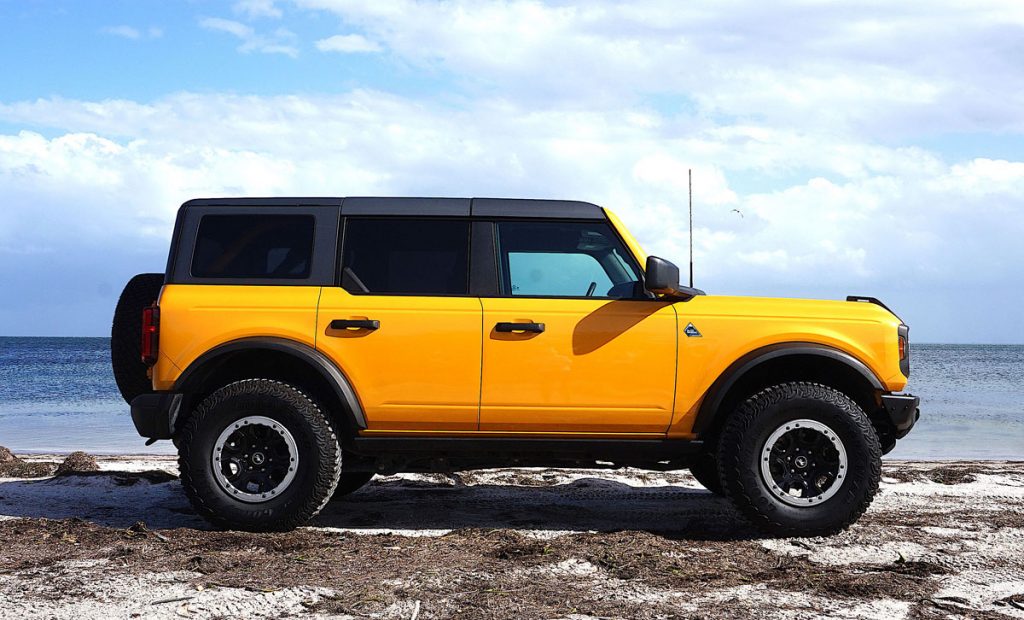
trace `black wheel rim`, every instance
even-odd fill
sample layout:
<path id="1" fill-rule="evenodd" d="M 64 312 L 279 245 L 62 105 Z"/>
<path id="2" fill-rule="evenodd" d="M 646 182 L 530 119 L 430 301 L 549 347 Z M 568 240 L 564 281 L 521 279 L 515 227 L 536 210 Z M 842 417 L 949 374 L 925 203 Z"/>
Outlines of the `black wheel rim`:
<path id="1" fill-rule="evenodd" d="M 826 501 L 837 493 L 846 474 L 848 462 L 845 446 L 833 430 L 823 423 L 807 419 L 788 421 L 779 426 L 767 439 L 761 452 L 761 472 L 765 483 L 773 495 L 785 503 L 796 506 L 808 506 Z"/>
<path id="2" fill-rule="evenodd" d="M 247 416 L 236 421 L 223 430 L 215 443 L 212 458 L 212 464 L 215 477 L 223 490 L 232 497 L 245 502 L 256 503 L 271 500 L 279 495 L 293 482 L 298 464 L 298 455 L 294 439 L 288 429 L 275 420 L 261 416 Z"/>

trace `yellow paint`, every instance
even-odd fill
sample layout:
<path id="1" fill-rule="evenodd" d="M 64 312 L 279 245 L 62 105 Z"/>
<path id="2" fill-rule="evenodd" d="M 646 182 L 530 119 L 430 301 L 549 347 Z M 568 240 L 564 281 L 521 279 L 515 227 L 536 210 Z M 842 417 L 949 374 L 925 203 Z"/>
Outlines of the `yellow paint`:
<path id="1" fill-rule="evenodd" d="M 618 216 L 608 209 L 603 209 L 608 219 L 611 226 L 618 232 L 628 249 L 633 255 L 640 267 L 644 269 L 646 264 L 647 254 L 623 223 Z"/>
<path id="2" fill-rule="evenodd" d="M 338 287 L 324 287 L 320 302 L 316 346 L 339 366 L 353 384 L 365 413 L 369 430 L 477 430 L 480 388 L 481 308 L 478 298 L 353 295 Z M 378 330 L 354 330 L 328 336 L 328 327 L 333 319 L 364 319 L 380 320 Z"/>
<path id="3" fill-rule="evenodd" d="M 675 384 L 676 318 L 671 304 L 654 301 L 618 301 L 583 299 L 489 298 L 482 299 L 484 312 L 483 381 L 480 430 L 495 431 L 594 432 L 664 432 L 671 418 Z M 497 322 L 528 322 L 545 323 L 544 333 L 516 332 L 503 334 L 493 330 Z"/>
<path id="4" fill-rule="evenodd" d="M 202 354 L 219 345 L 242 338 L 258 336 L 280 337 L 313 347 L 317 302 L 321 287 L 307 286 L 165 285 L 160 297 L 159 359 L 154 369 L 153 385 L 156 390 L 169 390 L 180 373 Z"/>
<path id="5" fill-rule="evenodd" d="M 692 437 L 692 422 L 709 387 L 738 357 L 769 344 L 789 342 L 820 343 L 845 351 L 865 363 L 889 391 L 901 391 L 907 383 L 898 366 L 897 318 L 873 303 L 715 296 L 700 296 L 686 302 L 618 301 L 587 299 L 438 297 L 352 295 L 337 287 L 197 285 L 167 285 L 161 294 L 160 355 L 152 374 L 154 388 L 167 391 L 195 359 L 216 346 L 241 338 L 270 335 L 315 347 L 336 363 L 353 385 L 369 423 L 368 434 L 639 437 Z M 332 319 L 370 318 L 380 321 L 380 329 L 328 333 Z M 542 334 L 494 332 L 496 322 L 544 322 Z M 647 256 L 615 215 L 605 211 L 640 265 Z M 687 337 L 682 330 L 691 321 L 703 336 Z"/>
<path id="6" fill-rule="evenodd" d="M 735 360 L 752 351 L 771 344 L 794 342 L 824 344 L 846 352 L 865 364 L 889 391 L 898 391 L 904 388 L 906 379 L 899 370 L 897 335 L 899 319 L 875 304 L 834 301 L 715 296 L 699 296 L 685 302 L 675 304 L 681 330 L 691 321 L 700 332 L 702 337 L 680 336 L 679 378 L 676 411 L 670 434 L 674 435 L 690 433 L 701 400 L 711 385 Z"/>

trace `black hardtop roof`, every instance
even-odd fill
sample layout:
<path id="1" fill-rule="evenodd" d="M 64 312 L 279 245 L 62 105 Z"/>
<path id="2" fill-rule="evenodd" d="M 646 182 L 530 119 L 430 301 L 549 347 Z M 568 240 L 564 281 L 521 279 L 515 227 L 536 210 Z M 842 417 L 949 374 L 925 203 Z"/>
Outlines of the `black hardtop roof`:
<path id="1" fill-rule="evenodd" d="M 284 207 L 295 206 L 318 207 L 340 207 L 342 215 L 368 215 L 480 217 L 557 218 L 584 219 L 605 219 L 605 214 L 602 208 L 591 203 L 579 201 L 537 199 L 403 197 L 253 197 L 249 198 L 205 198 L 189 200 L 182 205 L 182 209 L 203 206 L 230 207 Z"/>

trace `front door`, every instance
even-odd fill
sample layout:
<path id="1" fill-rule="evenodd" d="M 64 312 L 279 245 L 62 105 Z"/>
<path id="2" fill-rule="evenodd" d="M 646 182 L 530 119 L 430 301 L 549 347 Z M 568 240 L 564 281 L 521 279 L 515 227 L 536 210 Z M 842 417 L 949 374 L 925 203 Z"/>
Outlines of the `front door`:
<path id="1" fill-rule="evenodd" d="M 675 386 L 677 345 L 677 319 L 673 305 L 643 296 L 640 270 L 616 234 L 606 222 L 502 221 L 495 223 L 501 296 L 483 298 L 483 359 L 480 430 L 519 433 L 564 433 L 665 434 L 672 416 Z"/>
<path id="2" fill-rule="evenodd" d="M 369 431 L 476 431 L 478 427 L 481 344 L 481 309 L 479 299 L 468 295 L 469 220 L 461 219 L 377 217 L 348 217 L 345 221 L 342 256 L 342 287 L 323 287 L 318 311 L 316 346 L 345 372 L 363 406 Z"/>

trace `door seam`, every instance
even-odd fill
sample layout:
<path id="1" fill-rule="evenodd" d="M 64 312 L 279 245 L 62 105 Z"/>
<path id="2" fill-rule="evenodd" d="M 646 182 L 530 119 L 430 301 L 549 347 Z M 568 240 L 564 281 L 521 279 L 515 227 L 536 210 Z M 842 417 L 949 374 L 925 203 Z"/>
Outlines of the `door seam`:
<path id="1" fill-rule="evenodd" d="M 480 306 L 481 313 L 480 318 L 480 351 L 478 404 L 478 410 L 477 431 L 481 430 L 482 406 L 482 396 L 484 371 L 483 367 L 484 361 L 484 305 L 481 298 L 478 297 L 477 300 Z"/>

